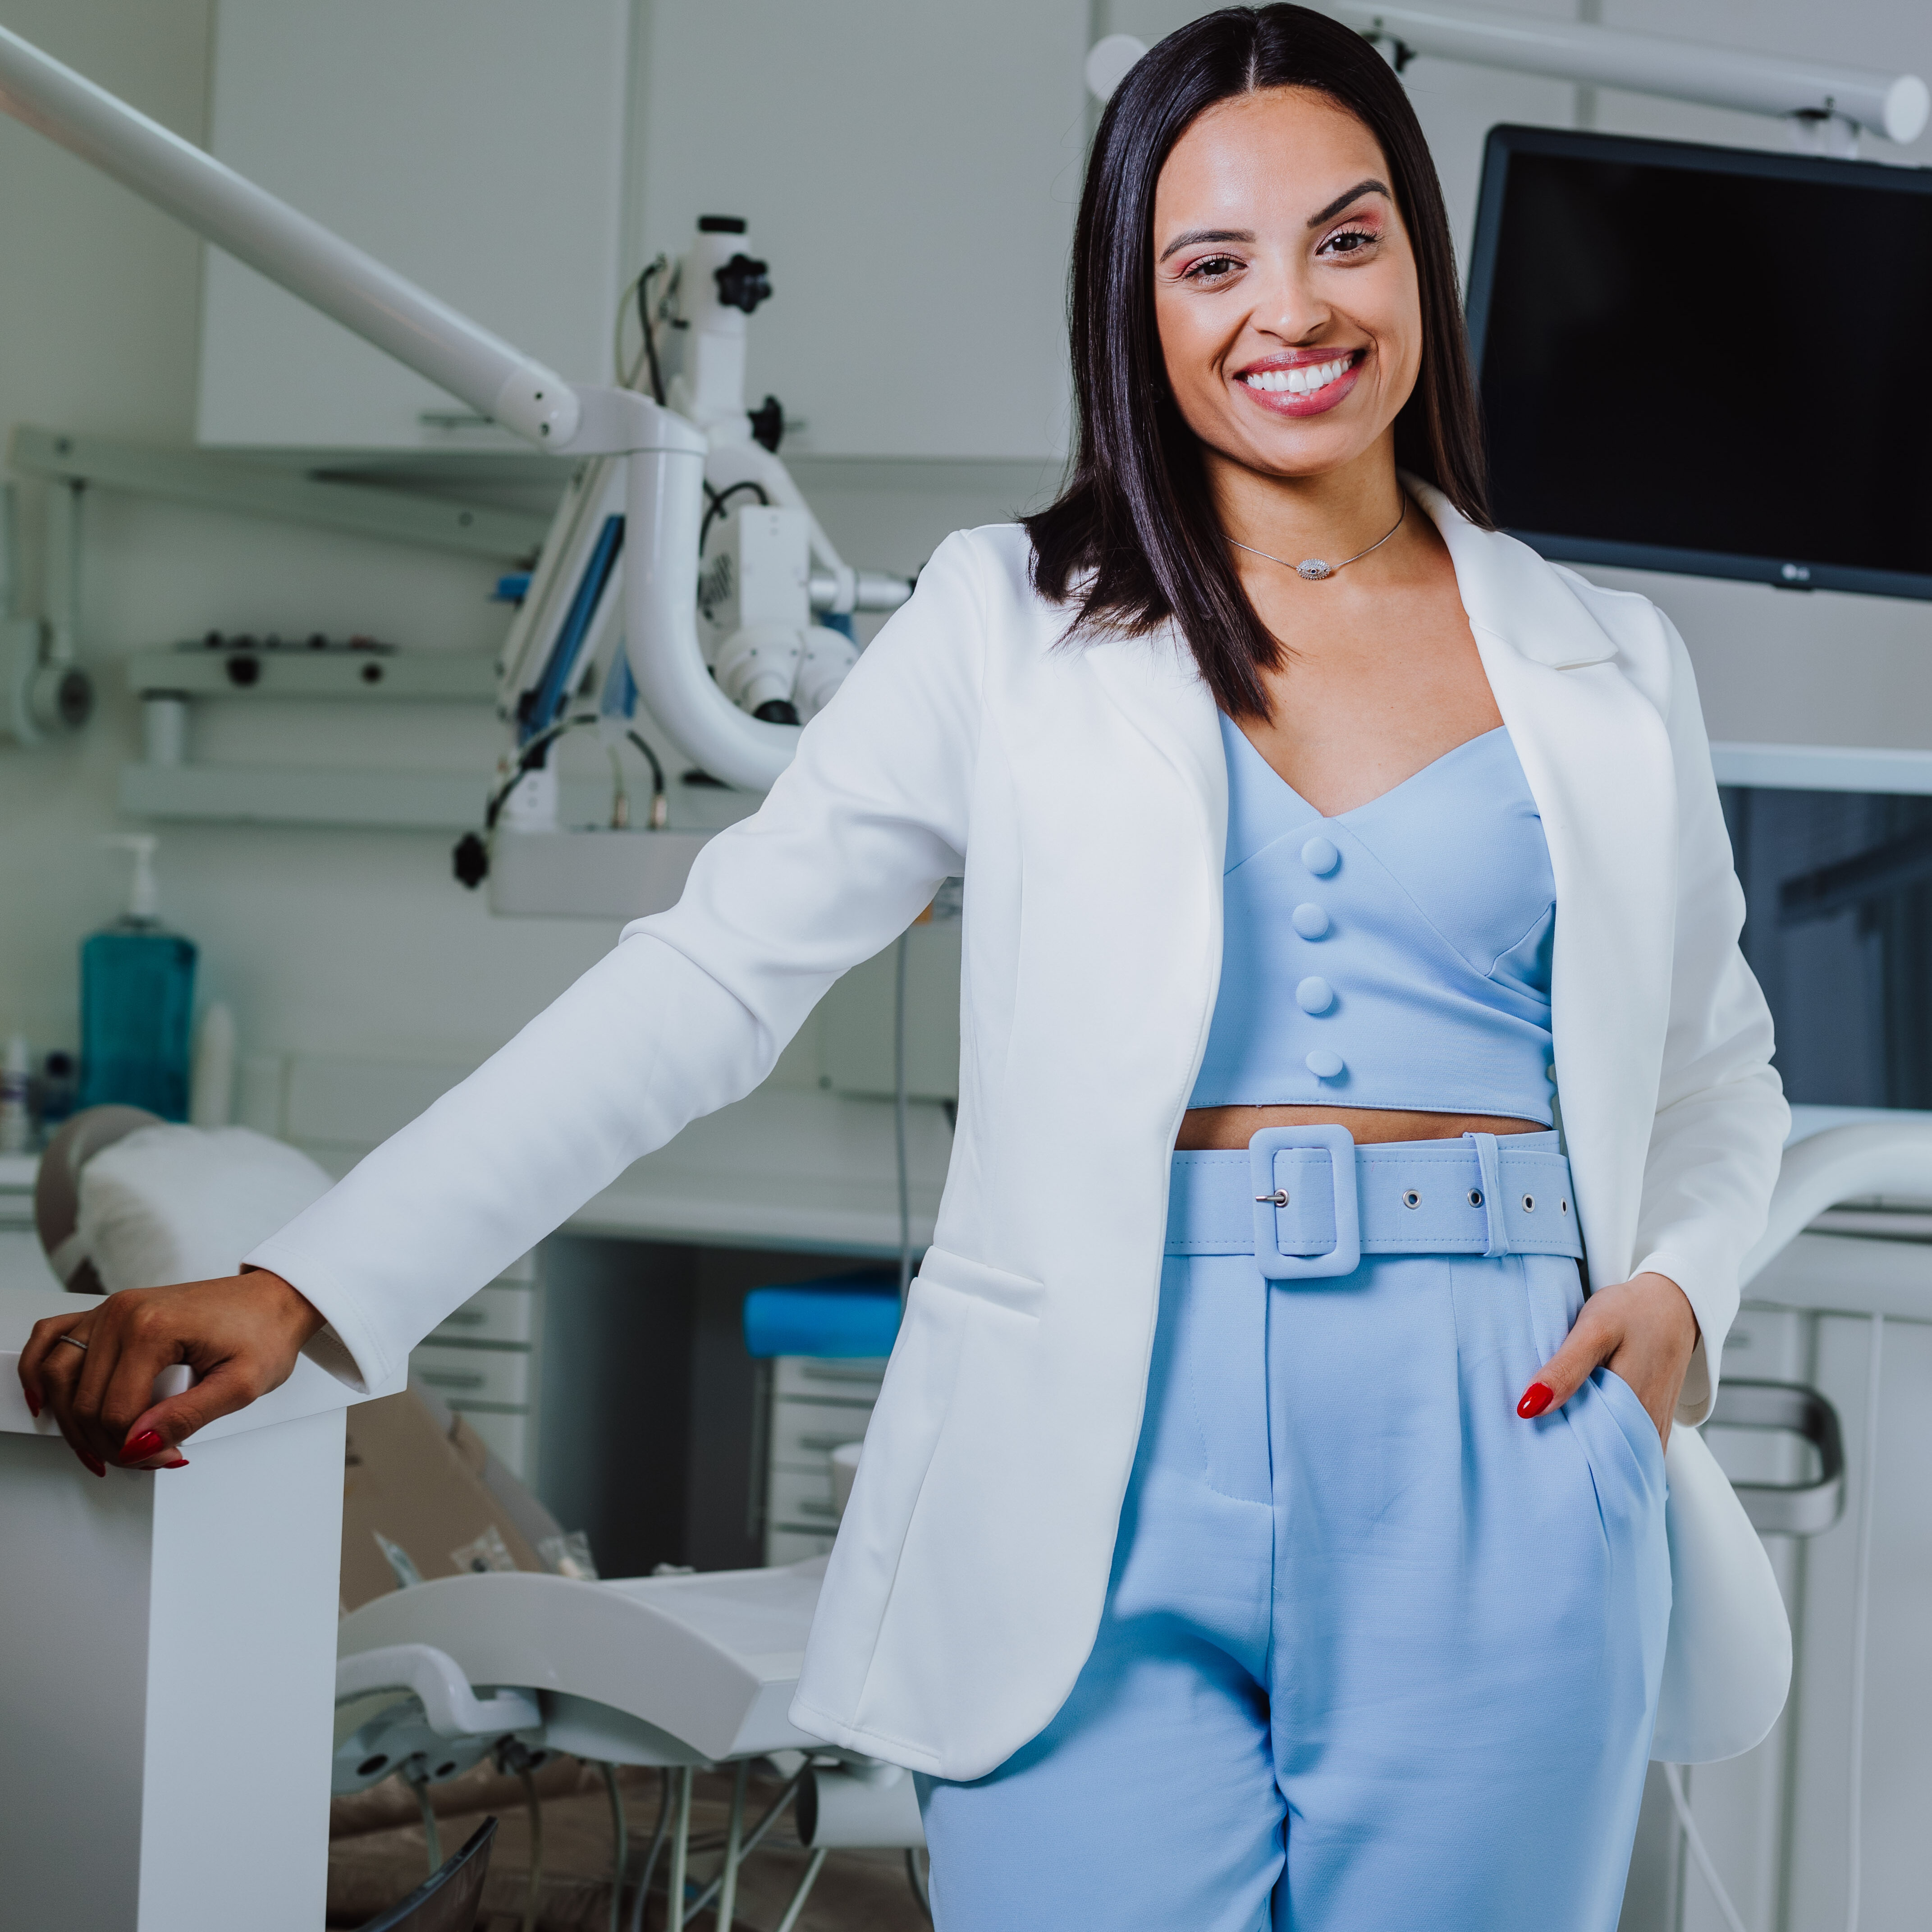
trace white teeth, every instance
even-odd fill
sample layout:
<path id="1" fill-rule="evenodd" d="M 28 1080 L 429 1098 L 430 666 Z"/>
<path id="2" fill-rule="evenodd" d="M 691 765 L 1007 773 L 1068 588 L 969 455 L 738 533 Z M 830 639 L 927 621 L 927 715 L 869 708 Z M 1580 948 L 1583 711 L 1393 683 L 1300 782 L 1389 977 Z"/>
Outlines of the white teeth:
<path id="1" fill-rule="evenodd" d="M 1255 371 L 1242 378 L 1250 386 L 1271 394 L 1282 392 L 1302 395 L 1322 388 L 1336 380 L 1352 367 L 1352 357 L 1346 356 L 1319 365 L 1301 365 L 1284 369 Z"/>

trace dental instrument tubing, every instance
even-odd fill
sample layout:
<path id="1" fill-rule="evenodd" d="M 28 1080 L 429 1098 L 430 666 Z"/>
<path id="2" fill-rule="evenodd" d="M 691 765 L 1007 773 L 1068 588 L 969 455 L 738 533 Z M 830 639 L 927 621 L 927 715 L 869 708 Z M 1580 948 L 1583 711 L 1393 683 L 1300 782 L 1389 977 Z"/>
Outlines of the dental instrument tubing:
<path id="1" fill-rule="evenodd" d="M 0 108 L 97 167 L 452 394 L 541 446 L 568 445 L 578 427 L 580 406 L 573 387 L 560 376 L 198 148 L 5 29 L 0 28 Z"/>

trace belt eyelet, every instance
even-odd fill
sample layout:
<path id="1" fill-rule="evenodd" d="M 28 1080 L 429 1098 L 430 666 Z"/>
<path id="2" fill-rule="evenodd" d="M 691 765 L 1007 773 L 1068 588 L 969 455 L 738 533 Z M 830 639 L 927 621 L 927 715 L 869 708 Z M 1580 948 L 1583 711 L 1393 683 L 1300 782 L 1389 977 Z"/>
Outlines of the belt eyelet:
<path id="1" fill-rule="evenodd" d="M 1534 1197 L 1526 1193 L 1522 1198 L 1522 1206 L 1525 1212 L 1534 1212 L 1535 1206 Z"/>
<path id="2" fill-rule="evenodd" d="M 1290 1205 L 1290 1196 L 1286 1190 L 1278 1189 L 1271 1193 L 1255 1196 L 1256 1202 L 1269 1204 L 1278 1208 Z"/>
<path id="3" fill-rule="evenodd" d="M 1418 1192 L 1412 1189 L 1404 1192 L 1402 1196 L 1402 1202 L 1406 1208 L 1413 1210 L 1419 1207 L 1420 1197 Z"/>
<path id="4" fill-rule="evenodd" d="M 1474 1208 L 1479 1208 L 1483 1204 L 1484 1197 L 1480 1190 L 1477 1188 L 1468 1190 L 1467 1197 L 1469 1204 Z"/>

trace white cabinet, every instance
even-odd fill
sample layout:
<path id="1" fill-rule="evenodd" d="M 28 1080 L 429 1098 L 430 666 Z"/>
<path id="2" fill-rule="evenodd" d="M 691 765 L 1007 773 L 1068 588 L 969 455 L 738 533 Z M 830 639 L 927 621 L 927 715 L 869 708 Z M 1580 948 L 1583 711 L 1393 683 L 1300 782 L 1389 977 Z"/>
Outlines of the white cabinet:
<path id="1" fill-rule="evenodd" d="M 428 1388 L 453 1412 L 462 1414 L 514 1474 L 527 1483 L 535 1481 L 534 1455 L 542 1318 L 542 1285 L 533 1252 L 455 1310 L 410 1354 L 410 1377 Z"/>
<path id="2" fill-rule="evenodd" d="M 214 26 L 209 144 L 217 157 L 572 380 L 608 380 L 619 266 L 632 48 L 632 0 L 334 0 L 308 7 L 281 0 L 219 0 Z M 212 247 L 206 250 L 197 434 L 204 443 L 326 448 L 412 448 L 502 440 L 461 422 L 466 407 Z"/>
<path id="3" fill-rule="evenodd" d="M 836 7 L 786 0 L 659 0 L 649 20 L 641 148 L 642 250 L 680 253 L 704 212 L 744 217 L 747 252 L 769 262 L 775 295 L 751 320 L 748 354 L 751 399 L 774 392 L 802 427 L 786 446 L 820 454 L 967 458 L 1053 458 L 1065 447 L 1066 270 L 1084 154 L 1088 0 L 974 0 L 968 5 L 842 0 Z"/>
<path id="4" fill-rule="evenodd" d="M 830 1551 L 838 1524 L 831 1465 L 831 1452 L 842 1444 L 862 1440 L 884 1373 L 884 1360 L 780 1357 L 772 1362 L 764 1510 L 765 1560 L 769 1565 L 796 1562 Z"/>

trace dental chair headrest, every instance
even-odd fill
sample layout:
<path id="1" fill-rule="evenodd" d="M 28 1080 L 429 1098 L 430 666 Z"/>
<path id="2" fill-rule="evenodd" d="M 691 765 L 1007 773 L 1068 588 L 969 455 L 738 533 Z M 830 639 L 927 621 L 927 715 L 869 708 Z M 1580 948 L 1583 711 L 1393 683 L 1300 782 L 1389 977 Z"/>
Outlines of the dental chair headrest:
<path id="1" fill-rule="evenodd" d="M 138 1108 L 104 1106 L 76 1114 L 56 1135 L 42 1156 L 35 1194 L 37 1232 L 51 1267 L 70 1292 L 101 1294 L 128 1288 L 226 1276 L 236 1272 L 242 1256 L 310 1204 L 332 1184 L 326 1172 L 298 1150 L 244 1128 L 203 1129 L 168 1124 Z"/>

